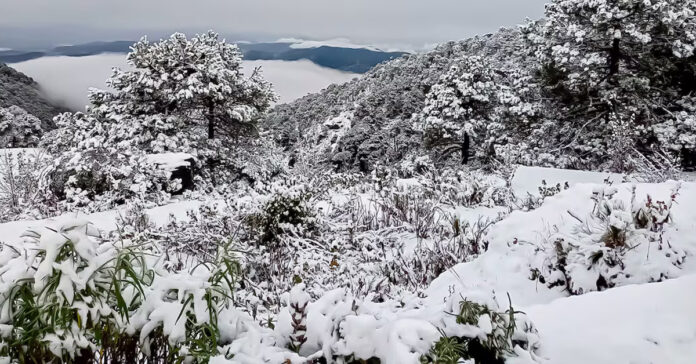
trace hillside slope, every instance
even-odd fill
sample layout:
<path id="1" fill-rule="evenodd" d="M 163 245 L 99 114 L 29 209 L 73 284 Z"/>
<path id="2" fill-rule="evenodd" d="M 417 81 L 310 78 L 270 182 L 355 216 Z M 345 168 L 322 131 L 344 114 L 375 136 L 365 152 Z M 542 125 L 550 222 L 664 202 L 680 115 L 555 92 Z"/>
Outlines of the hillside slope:
<path id="1" fill-rule="evenodd" d="M 426 95 L 430 89 L 449 68 L 465 55 L 478 55 L 504 68 L 509 64 L 519 66 L 524 62 L 519 45 L 522 35 L 518 30 L 502 29 L 498 33 L 475 37 L 463 41 L 446 43 L 427 53 L 406 55 L 400 58 L 379 65 L 360 78 L 342 85 L 332 85 L 320 93 L 308 96 L 289 104 L 277 106 L 266 119 L 266 127 L 274 130 L 284 147 L 297 154 L 307 154 L 318 158 L 321 165 L 331 164 L 339 170 L 364 169 L 379 163 L 395 163 L 405 158 L 408 153 L 420 147 L 420 138 L 412 128 L 412 115 L 423 108 Z"/>
<path id="2" fill-rule="evenodd" d="M 6 107 L 15 105 L 20 107 L 42 120 L 44 130 L 51 128 L 53 124 L 52 118 L 59 113 L 67 110 L 52 104 L 45 98 L 40 89 L 38 84 L 31 78 L 23 74 L 4 64 L 0 63 L 0 107 Z"/>

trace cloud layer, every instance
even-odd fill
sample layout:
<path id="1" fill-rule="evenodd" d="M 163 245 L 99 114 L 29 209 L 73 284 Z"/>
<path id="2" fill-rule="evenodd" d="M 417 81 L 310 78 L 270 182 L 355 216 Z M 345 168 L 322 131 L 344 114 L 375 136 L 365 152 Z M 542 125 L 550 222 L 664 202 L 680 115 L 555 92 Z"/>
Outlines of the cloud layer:
<path id="1" fill-rule="evenodd" d="M 113 67 L 126 68 L 125 56 L 121 54 L 104 54 L 88 57 L 45 57 L 25 62 L 9 65 L 28 75 L 37 81 L 50 100 L 55 103 L 64 105 L 73 110 L 83 110 L 88 101 L 87 97 L 88 89 L 92 87 L 105 88 L 105 81 L 110 75 Z M 244 61 L 244 72 L 251 73 L 255 67 L 262 67 L 264 76 L 273 84 L 276 91 L 279 95 L 281 103 L 288 102 L 301 97 L 309 93 L 317 92 L 333 83 L 342 83 L 350 80 L 358 75 L 321 67 L 309 61 L 302 60 L 290 62 L 282 61 Z"/>

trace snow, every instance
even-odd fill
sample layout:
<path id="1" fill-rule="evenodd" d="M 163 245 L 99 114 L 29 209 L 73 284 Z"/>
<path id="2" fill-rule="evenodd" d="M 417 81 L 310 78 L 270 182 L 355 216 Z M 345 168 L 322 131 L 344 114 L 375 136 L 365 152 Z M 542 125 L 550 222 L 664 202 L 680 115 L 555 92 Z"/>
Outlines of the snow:
<path id="1" fill-rule="evenodd" d="M 430 300 L 439 301 L 451 294 L 452 287 L 461 292 L 476 291 L 505 292 L 510 294 L 513 302 L 522 306 L 547 303 L 564 295 L 559 289 L 552 290 L 537 282 L 530 279 L 530 269 L 535 263 L 536 248 L 546 245 L 550 236 L 562 233 L 572 235 L 577 222 L 568 212 L 583 218 L 591 213 L 594 205 L 590 197 L 597 186 L 593 184 L 579 184 L 574 187 L 555 196 L 547 198 L 544 204 L 539 208 L 528 212 L 516 211 L 492 227 L 486 236 L 490 244 L 489 250 L 474 261 L 460 264 L 438 278 L 432 283 L 427 292 Z M 696 183 L 682 183 L 675 203 L 672 208 L 673 224 L 666 230 L 664 238 L 676 247 L 687 249 L 692 257 L 696 252 L 696 213 L 689 202 L 696 201 Z M 634 262 L 636 271 L 633 280 L 645 279 L 653 269 L 665 269 L 664 265 L 654 265 L 659 259 L 656 255 L 657 245 L 643 244 L 636 249 L 642 253 L 632 256 L 640 261 Z M 656 200 L 667 200 L 677 182 L 664 184 L 638 184 L 635 195 L 644 197 L 650 195 Z M 632 184 L 617 185 L 618 191 L 617 199 L 630 200 Z M 678 276 L 694 271 L 694 263 L 688 263 L 674 273 Z M 652 259 L 645 258 L 649 250 L 652 255 Z M 556 174 L 562 176 L 565 171 L 557 170 Z"/>
<path id="2" fill-rule="evenodd" d="M 622 176 L 612 175 L 613 186 L 604 185 L 607 174 L 539 168 L 520 168 L 513 179 L 513 187 L 518 191 L 535 191 L 538 179 L 546 179 L 548 183 L 569 183 L 570 188 L 545 199 L 541 206 L 531 211 L 514 211 L 492 226 L 485 237 L 490 248 L 473 260 L 453 267 L 432 282 L 421 296 L 404 296 L 401 301 L 372 302 L 369 297 L 359 298 L 344 289 L 334 289 L 313 300 L 305 290 L 304 284 L 296 285 L 285 297 L 286 307 L 277 315 L 275 329 L 262 328 L 246 315 L 236 310 L 223 310 L 218 318 L 222 336 L 234 337 L 227 349 L 236 354 L 233 362 L 301 362 L 307 358 L 329 354 L 352 355 L 359 359 L 379 358 L 385 363 L 416 363 L 440 337 L 439 328 L 449 335 L 484 336 L 494 330 L 489 316 L 481 316 L 477 325 L 460 325 L 451 314 L 463 298 L 502 310 L 508 309 L 508 293 L 515 310 L 524 312 L 537 331 L 528 333 L 527 339 L 539 345 L 534 357 L 518 347 L 508 363 L 582 364 L 587 363 L 693 363 L 696 353 L 696 269 L 693 258 L 696 253 L 696 211 L 691 206 L 696 199 L 696 182 L 649 184 L 619 183 Z M 577 219 L 591 218 L 597 191 L 615 191 L 612 200 L 630 203 L 635 188 L 635 200 L 640 203 L 649 194 L 654 201 L 667 200 L 678 191 L 671 209 L 672 219 L 663 232 L 663 239 L 687 254 L 686 263 L 677 270 L 661 257 L 657 245 L 641 244 L 627 254 L 626 268 L 632 275 L 611 289 L 571 297 L 559 287 L 551 288 L 530 277 L 531 269 L 544 257 L 552 236 L 564 235 L 568 240 L 577 236 Z M 164 300 L 164 293 L 177 287 L 179 300 L 190 293 L 197 303 L 187 309 L 202 323 L 209 319 L 201 300 L 209 272 L 204 270 L 195 274 L 177 274 L 157 277 L 144 304 L 130 326 L 135 331 L 139 327 L 144 335 L 161 323 L 173 344 L 185 337 L 183 321 L 176 321 L 182 305 Z M 1 241 L 15 245 L 24 242 L 23 233 L 31 227 L 46 231 L 42 226 L 70 234 L 70 227 L 88 222 L 103 232 L 115 229 L 117 217 L 124 211 L 117 210 L 87 215 L 68 214 L 51 219 L 0 224 Z M 38 278 L 37 283 L 54 268 L 65 274 L 57 289 L 70 298 L 84 280 L 70 264 L 50 265 L 52 258 L 65 240 L 60 234 L 42 235 L 39 243 L 49 259 L 30 274 L 0 260 L 0 276 L 10 280 L 32 277 Z M 146 210 L 153 224 L 162 226 L 172 218 L 187 219 L 187 211 L 201 207 L 201 201 L 181 201 Z M 448 211 L 469 222 L 484 218 L 493 219 L 506 212 L 497 207 L 469 207 L 455 206 Z M 351 197 L 346 194 L 332 194 L 329 201 L 320 201 L 328 217 L 333 208 L 349 203 Z M 96 247 L 76 236 L 77 250 L 83 257 L 93 257 Z M 292 340 L 300 340 L 303 335 L 307 339 L 298 355 L 279 349 Z M 402 189 L 417 188 L 418 179 L 402 179 L 394 183 Z M 369 211 L 375 208 L 369 194 L 352 195 L 361 200 Z M 163 163 L 181 161 L 182 155 L 163 155 L 154 159 Z M 663 282 L 649 283 L 652 273 L 668 271 Z M 217 356 L 210 361 L 221 364 L 229 361 Z M 294 329 L 292 318 L 306 328 Z M 9 284 L 8 280 L 0 282 L 0 291 Z"/>
<path id="3" fill-rule="evenodd" d="M 79 213 L 69 213 L 53 218 L 41 220 L 24 220 L 16 221 L 0 224 L 0 242 L 19 242 L 23 233 L 32 228 L 44 226 L 60 226 L 66 222 L 76 219 L 86 219 L 96 228 L 103 232 L 114 231 L 117 227 L 117 218 L 125 213 L 126 206 L 121 209 L 95 213 L 87 215 Z M 164 226 L 173 219 L 184 221 L 188 219 L 187 212 L 196 209 L 201 205 L 201 201 L 179 201 L 166 205 L 155 207 L 147 210 L 148 217 L 152 223 L 158 226 Z"/>
<path id="4" fill-rule="evenodd" d="M 580 296 L 560 299 L 545 305 L 536 305 L 524 309 L 538 329 L 543 344 L 540 354 L 550 363 L 576 364 L 599 363 L 651 363 L 692 364 L 696 359 L 696 291 L 696 275 L 690 275 L 659 283 L 625 286 L 598 293 L 591 293 Z"/>
<path id="5" fill-rule="evenodd" d="M 193 159 L 193 156 L 187 153 L 162 153 L 158 154 L 151 154 L 147 156 L 147 160 L 151 163 L 156 165 L 160 168 L 165 171 L 171 172 L 180 167 L 189 167 L 191 163 L 189 160 Z"/>
<path id="6" fill-rule="evenodd" d="M 616 184 L 623 182 L 624 175 L 613 173 L 606 173 L 587 171 L 537 167 L 520 166 L 516 170 L 512 182 L 512 190 L 519 196 L 524 196 L 529 193 L 538 197 L 539 193 L 538 187 L 542 185 L 542 181 L 546 182 L 547 186 L 555 186 L 559 183 L 562 187 L 567 182 L 571 187 L 580 183 L 591 183 L 602 184 L 606 180 Z"/>

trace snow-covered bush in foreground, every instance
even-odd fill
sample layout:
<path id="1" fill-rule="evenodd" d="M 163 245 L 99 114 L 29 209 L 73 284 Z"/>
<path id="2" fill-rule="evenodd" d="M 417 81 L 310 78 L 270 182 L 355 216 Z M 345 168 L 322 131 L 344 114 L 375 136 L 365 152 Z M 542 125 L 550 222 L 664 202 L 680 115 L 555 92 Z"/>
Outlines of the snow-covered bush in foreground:
<path id="1" fill-rule="evenodd" d="M 328 290 L 313 301 L 301 284 L 282 296 L 289 308 L 270 321 L 275 329 L 265 328 L 235 306 L 234 292 L 239 286 L 240 269 L 230 245 L 221 246 L 214 260 L 208 263 L 192 261 L 183 269 L 167 269 L 158 244 L 140 241 L 135 233 L 142 225 L 119 230 L 120 239 L 103 239 L 95 229 L 85 221 L 64 219 L 49 227 L 27 231 L 22 244 L 4 244 L 0 257 L 0 356 L 15 361 L 44 362 L 58 360 L 70 362 L 135 361 L 144 363 L 228 361 L 246 363 L 260 360 L 297 363 L 316 362 L 347 362 L 374 359 L 387 363 L 441 362 L 432 346 L 446 334 L 460 341 L 462 358 L 502 358 L 521 355 L 531 359 L 537 342 L 534 331 L 522 314 L 499 308 L 491 297 L 479 303 L 455 297 L 440 307 L 425 307 L 416 300 L 408 304 L 394 299 L 376 304 L 371 297 L 357 298 L 345 289 Z"/>
<path id="2" fill-rule="evenodd" d="M 687 256 L 687 252 L 671 243 L 664 235 L 666 227 L 672 222 L 671 209 L 673 203 L 678 199 L 679 185 L 676 185 L 667 201 L 655 200 L 648 195 L 643 199 L 637 195 L 634 186 L 630 201 L 615 196 L 619 190 L 613 187 L 598 187 L 593 193 L 594 208 L 591 214 L 583 218 L 568 210 L 576 224 L 569 232 L 555 232 L 548 237 L 545 244 L 539 248 L 541 265 L 532 269 L 532 277 L 551 287 L 561 286 L 571 294 L 582 294 L 587 292 L 607 289 L 619 285 L 660 281 L 677 276 Z"/>
<path id="3" fill-rule="evenodd" d="M 230 339 L 231 331 L 221 335 L 220 327 L 235 321 L 237 313 L 230 306 L 238 272 L 237 262 L 223 249 L 212 264 L 197 266 L 184 271 L 170 273 L 161 269 L 161 260 L 156 259 L 157 246 L 150 244 L 133 244 L 131 240 L 101 241 L 96 230 L 84 221 L 68 220 L 55 227 L 27 231 L 22 245 L 4 245 L 0 255 L 1 266 L 0 275 L 0 355 L 20 362 L 79 361 L 117 361 L 138 359 L 142 362 L 177 362 L 184 359 L 202 361 L 218 354 L 218 345 Z"/>
<path id="4" fill-rule="evenodd" d="M 312 359 L 324 358 L 325 362 L 348 363 L 457 363 L 463 359 L 475 359 L 477 363 L 504 363 L 506 358 L 517 357 L 524 363 L 535 363 L 534 352 L 538 345 L 538 338 L 533 326 L 523 313 L 514 311 L 513 307 L 501 308 L 492 294 L 475 296 L 470 298 L 453 296 L 444 303 L 435 307 L 426 307 L 416 300 L 409 303 L 390 301 L 380 303 L 370 302 L 369 298 L 359 299 L 340 289 L 329 291 L 313 302 L 305 291 L 303 285 L 298 285 L 287 295 L 288 309 L 281 311 L 275 330 L 276 334 L 302 355 Z M 449 342 L 454 348 L 456 356 L 447 353 Z M 297 333 L 301 335 L 301 345 L 297 345 Z M 297 306 L 302 308 L 302 315 L 297 315 Z"/>

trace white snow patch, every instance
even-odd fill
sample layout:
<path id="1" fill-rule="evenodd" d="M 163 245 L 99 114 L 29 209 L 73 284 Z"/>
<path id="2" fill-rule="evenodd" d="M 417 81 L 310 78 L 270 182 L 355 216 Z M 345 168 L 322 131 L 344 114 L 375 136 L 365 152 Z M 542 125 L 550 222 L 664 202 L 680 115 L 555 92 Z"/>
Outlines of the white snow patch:
<path id="1" fill-rule="evenodd" d="M 652 363 L 689 364 L 696 362 L 696 292 L 696 274 L 659 283 L 625 286 L 602 292 L 560 299 L 546 305 L 534 306 L 524 309 L 539 331 L 542 343 L 540 355 L 552 363 L 575 364 Z"/>
<path id="2" fill-rule="evenodd" d="M 560 169 L 541 167 L 535 167 L 519 166 L 515 172 L 512 182 L 512 188 L 516 195 L 521 197 L 529 193 L 535 196 L 539 195 L 539 188 L 544 180 L 549 187 L 559 184 L 562 186 L 567 182 L 570 187 L 580 183 L 593 183 L 602 184 L 606 180 L 615 184 L 621 183 L 624 176 L 620 174 L 573 170 Z"/>
<path id="3" fill-rule="evenodd" d="M 193 156 L 187 153 L 161 153 L 159 154 L 151 154 L 147 156 L 147 161 L 158 166 L 161 169 L 165 171 L 171 172 L 180 167 L 188 167 L 191 165 L 190 160 L 193 159 Z"/>

